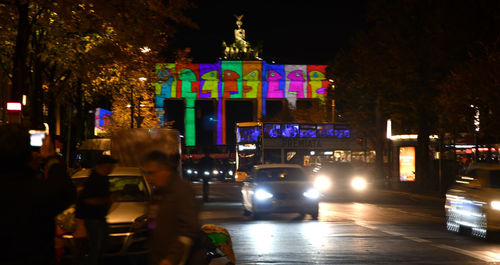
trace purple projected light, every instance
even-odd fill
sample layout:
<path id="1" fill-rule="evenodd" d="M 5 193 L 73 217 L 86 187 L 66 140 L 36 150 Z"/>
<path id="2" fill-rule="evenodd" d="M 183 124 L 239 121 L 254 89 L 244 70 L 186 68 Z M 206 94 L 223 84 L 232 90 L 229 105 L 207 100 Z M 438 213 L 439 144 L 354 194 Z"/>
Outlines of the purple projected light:
<path id="1" fill-rule="evenodd" d="M 283 126 L 282 133 L 282 137 L 289 138 L 295 137 L 299 135 L 299 125 L 297 124 L 286 124 L 284 125 Z"/>

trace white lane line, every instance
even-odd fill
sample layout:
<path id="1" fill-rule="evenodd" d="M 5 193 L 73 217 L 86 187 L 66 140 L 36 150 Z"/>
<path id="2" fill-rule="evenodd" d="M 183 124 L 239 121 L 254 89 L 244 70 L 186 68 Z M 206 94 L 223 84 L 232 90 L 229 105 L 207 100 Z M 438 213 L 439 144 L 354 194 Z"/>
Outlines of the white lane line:
<path id="1" fill-rule="evenodd" d="M 500 254 L 494 253 L 490 251 L 470 251 L 447 245 L 443 244 L 438 244 L 426 239 L 421 238 L 417 237 L 407 236 L 401 233 L 390 231 L 380 229 L 376 227 L 360 221 L 355 221 L 356 224 L 369 229 L 374 230 L 394 236 L 405 238 L 405 239 L 419 243 L 423 243 L 439 248 L 454 252 L 460 254 L 475 258 L 482 261 L 489 262 L 500 262 Z"/>
<path id="2" fill-rule="evenodd" d="M 429 240 L 416 237 L 404 236 L 403 236 L 404 238 L 415 242 L 422 243 L 431 243 L 433 242 Z"/>
<path id="3" fill-rule="evenodd" d="M 482 251 L 471 251 L 465 250 L 458 248 L 442 244 L 430 244 L 433 246 L 451 251 L 461 254 L 469 256 L 486 262 L 500 262 L 499 258 L 492 257 L 488 255 L 481 254 L 479 254 L 484 252 Z"/>

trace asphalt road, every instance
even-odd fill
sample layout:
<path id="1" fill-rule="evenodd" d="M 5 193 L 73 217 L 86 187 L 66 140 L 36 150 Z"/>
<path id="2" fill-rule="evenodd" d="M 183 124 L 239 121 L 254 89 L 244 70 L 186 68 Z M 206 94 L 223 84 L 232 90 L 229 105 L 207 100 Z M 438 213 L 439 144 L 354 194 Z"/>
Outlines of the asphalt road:
<path id="1" fill-rule="evenodd" d="M 373 190 L 362 196 L 350 196 L 346 194 L 338 194 L 325 197 L 320 205 L 319 220 L 312 220 L 308 215 L 304 218 L 296 214 L 271 215 L 257 221 L 242 215 L 239 190 L 239 186 L 234 184 L 216 184 L 211 186 L 211 201 L 202 205 L 201 219 L 203 224 L 209 223 L 223 226 L 230 232 L 238 264 L 493 264 L 500 263 L 500 241 L 487 241 L 447 232 L 444 225 L 444 215 L 442 200 L 424 197 L 410 196 L 406 194 L 379 190 Z M 201 186 L 195 184 L 195 188 L 201 195 Z"/>

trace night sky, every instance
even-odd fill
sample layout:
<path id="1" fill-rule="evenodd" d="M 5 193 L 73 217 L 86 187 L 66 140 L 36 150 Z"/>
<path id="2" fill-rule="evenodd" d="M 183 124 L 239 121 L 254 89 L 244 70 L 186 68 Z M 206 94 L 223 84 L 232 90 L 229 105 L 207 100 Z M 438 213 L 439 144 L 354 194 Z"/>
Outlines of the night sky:
<path id="1" fill-rule="evenodd" d="M 364 24 L 364 1 L 360 0 L 326 1 L 311 0 L 305 1 L 247 1 L 221 0 L 213 1 L 199 0 L 195 2 L 199 7 L 186 13 L 199 25 L 199 30 L 181 28 L 175 37 L 175 47 L 192 47 L 191 55 L 194 63 L 212 63 L 218 60 L 222 55 L 222 40 L 229 44 L 234 42 L 234 31 L 236 27 L 234 14 L 244 14 L 243 27 L 246 31 L 246 38 L 254 47 L 258 42 L 263 44 L 263 53 L 260 57 L 269 62 L 274 61 L 279 64 L 326 64 L 333 59 L 339 49 L 348 45 L 348 41 L 352 34 L 362 28 Z"/>

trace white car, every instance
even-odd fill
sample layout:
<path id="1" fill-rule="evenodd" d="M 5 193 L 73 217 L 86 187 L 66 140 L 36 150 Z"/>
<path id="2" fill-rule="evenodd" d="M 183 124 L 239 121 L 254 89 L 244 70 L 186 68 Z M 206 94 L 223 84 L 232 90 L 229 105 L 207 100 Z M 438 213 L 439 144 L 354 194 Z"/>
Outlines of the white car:
<path id="1" fill-rule="evenodd" d="M 149 185 L 139 168 L 133 167 L 116 167 L 108 177 L 110 184 L 110 191 L 113 198 L 117 200 L 111 206 L 106 218 L 109 225 L 109 245 L 105 255 L 119 255 L 142 254 L 147 253 L 147 242 L 150 231 L 148 224 L 147 211 L 151 196 L 151 190 Z M 83 169 L 72 175 L 72 180 L 79 191 L 82 188 L 91 171 L 90 169 Z M 72 252 L 74 247 L 73 235 L 69 234 L 63 236 L 65 243 L 65 247 Z"/>
<path id="2" fill-rule="evenodd" d="M 245 215 L 253 214 L 254 218 L 259 219 L 263 214 L 274 213 L 291 213 L 310 214 L 314 219 L 318 219 L 318 202 L 321 194 L 316 190 L 305 171 L 299 165 L 283 164 L 267 164 L 254 166 L 246 179 L 242 187 L 243 207 Z"/>
<path id="3" fill-rule="evenodd" d="M 466 229 L 471 229 L 472 235 L 485 238 L 492 232 L 496 231 L 500 231 L 500 165 L 476 164 L 468 168 L 456 181 L 456 185 L 449 189 L 446 195 L 445 212 L 446 210 L 446 225 L 448 230 L 455 232 L 460 232 Z"/>

